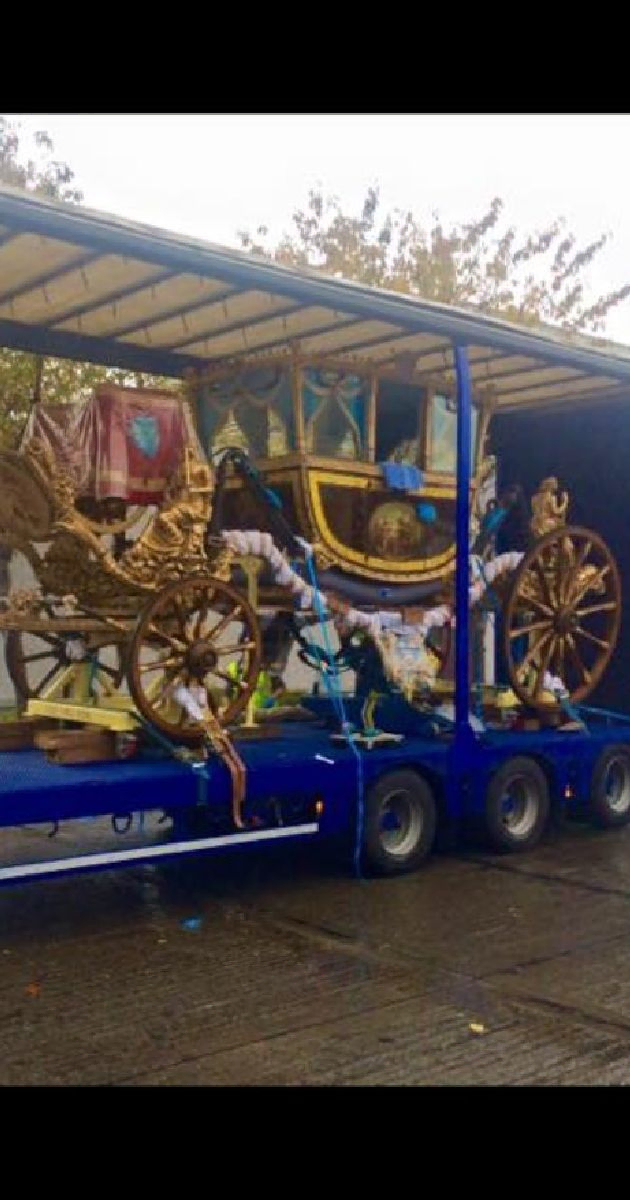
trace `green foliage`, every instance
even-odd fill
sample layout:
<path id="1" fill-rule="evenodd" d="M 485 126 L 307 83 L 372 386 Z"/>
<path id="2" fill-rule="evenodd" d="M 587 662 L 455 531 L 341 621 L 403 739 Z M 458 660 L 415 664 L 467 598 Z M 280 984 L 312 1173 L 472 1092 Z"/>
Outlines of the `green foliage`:
<path id="1" fill-rule="evenodd" d="M 608 233 L 582 246 L 560 218 L 544 229 L 522 237 L 504 218 L 504 202 L 495 197 L 481 218 L 446 228 L 436 213 L 427 226 L 409 210 L 381 213 L 378 188 L 369 188 L 359 216 L 345 213 L 336 197 L 325 197 L 321 189 L 310 190 L 306 207 L 292 213 L 292 228 L 273 246 L 267 228 L 260 225 L 254 234 L 239 232 L 242 248 L 285 264 L 310 267 L 372 285 L 454 305 L 474 305 L 480 310 L 523 324 L 554 323 L 569 329 L 597 332 L 603 329 L 607 314 L 630 295 L 630 284 L 594 300 L 588 298 L 588 269 L 609 239 Z"/>
<path id="2" fill-rule="evenodd" d="M 66 403 L 86 398 L 95 386 L 105 381 L 121 384 L 139 383 L 145 386 L 164 387 L 166 381 L 148 376 L 141 379 L 124 371 L 56 359 L 41 359 L 36 355 L 0 348 L 0 447 L 13 447 L 18 443 L 37 389 L 40 399 L 50 403 Z M 29 191 L 49 199 L 75 204 L 80 204 L 84 196 L 74 183 L 74 172 L 67 164 L 55 159 L 53 142 L 46 132 L 37 132 L 34 137 L 34 154 L 28 157 L 22 145 L 19 127 L 0 115 L 0 182 Z"/>
<path id="3" fill-rule="evenodd" d="M 33 192 L 46 198 L 73 203 L 81 203 L 84 194 L 73 185 L 74 173 L 69 166 L 53 157 L 54 147 L 50 137 L 45 131 L 39 131 L 34 134 L 35 157 L 24 160 L 20 150 L 20 139 L 19 126 L 10 123 L 0 115 L 0 180 L 6 184 Z"/>

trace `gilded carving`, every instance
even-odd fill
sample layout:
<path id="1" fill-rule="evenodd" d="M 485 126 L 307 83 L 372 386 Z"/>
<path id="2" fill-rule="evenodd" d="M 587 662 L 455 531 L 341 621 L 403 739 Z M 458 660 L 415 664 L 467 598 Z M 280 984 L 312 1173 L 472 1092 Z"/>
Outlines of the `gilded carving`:
<path id="1" fill-rule="evenodd" d="M 187 449 L 181 466 L 166 494 L 164 505 L 133 544 L 117 559 L 103 538 L 98 537 L 91 522 L 76 509 L 73 479 L 58 468 L 47 446 L 32 440 L 24 452 L 0 454 L 0 538 L 11 546 L 26 553 L 44 592 L 55 596 L 74 593 L 84 606 L 132 608 L 134 595 L 155 591 L 172 580 L 209 569 L 204 539 L 211 512 L 214 482 L 212 469 L 197 459 L 192 449 Z M 50 542 L 44 554 L 38 552 L 32 543 L 37 540 Z M 230 568 L 225 554 L 218 564 L 223 573 Z"/>
<path id="2" fill-rule="evenodd" d="M 549 477 L 542 481 L 531 502 L 532 516 L 530 523 L 531 534 L 536 538 L 540 538 L 566 524 L 566 517 L 569 501 L 569 497 L 566 491 L 559 493 L 559 487 L 558 480 L 554 477 Z"/>

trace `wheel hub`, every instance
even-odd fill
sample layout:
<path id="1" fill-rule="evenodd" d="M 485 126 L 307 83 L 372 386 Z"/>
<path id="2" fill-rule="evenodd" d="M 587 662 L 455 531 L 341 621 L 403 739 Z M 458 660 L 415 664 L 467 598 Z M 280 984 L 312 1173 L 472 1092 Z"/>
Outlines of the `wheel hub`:
<path id="1" fill-rule="evenodd" d="M 576 628 L 578 621 L 575 613 L 572 609 L 564 608 L 557 615 L 554 621 L 554 629 L 557 634 L 563 636 L 571 632 Z"/>
<path id="2" fill-rule="evenodd" d="M 216 667 L 217 663 L 217 655 L 211 643 L 203 639 L 200 639 L 192 644 L 188 649 L 186 656 L 186 664 L 190 673 L 196 678 L 201 679 L 210 671 Z"/>

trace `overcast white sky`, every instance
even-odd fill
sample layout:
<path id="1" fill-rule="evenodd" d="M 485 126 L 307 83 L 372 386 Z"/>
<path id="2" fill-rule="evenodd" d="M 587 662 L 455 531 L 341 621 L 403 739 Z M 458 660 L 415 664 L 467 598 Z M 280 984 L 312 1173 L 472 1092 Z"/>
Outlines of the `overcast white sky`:
<path id="1" fill-rule="evenodd" d="M 43 127 L 52 135 L 57 155 L 72 165 L 88 206 L 226 245 L 237 245 L 236 230 L 265 224 L 277 232 L 288 226 L 292 209 L 305 201 L 309 187 L 319 182 L 349 206 L 359 205 L 369 184 L 379 183 L 385 207 L 408 207 L 427 218 L 436 208 L 447 222 L 479 215 L 494 195 L 503 197 L 510 222 L 529 232 L 562 215 L 575 233 L 587 239 L 609 230 L 615 237 L 602 253 L 591 281 L 596 292 L 610 291 L 630 280 L 630 115 L 486 115 L 93 115 L 9 114 L 27 134 Z M 630 345 L 630 302 L 608 319 L 607 335 Z"/>

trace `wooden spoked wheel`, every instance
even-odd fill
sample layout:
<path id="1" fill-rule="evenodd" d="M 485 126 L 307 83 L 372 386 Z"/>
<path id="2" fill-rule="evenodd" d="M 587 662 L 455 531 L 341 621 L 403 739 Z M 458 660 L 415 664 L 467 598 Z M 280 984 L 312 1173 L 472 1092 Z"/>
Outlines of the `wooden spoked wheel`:
<path id="1" fill-rule="evenodd" d="M 567 526 L 547 534 L 535 544 L 523 558 L 512 580 L 504 612 L 503 645 L 511 686 L 523 704 L 539 709 L 548 708 L 550 701 L 544 696 L 546 674 L 560 678 L 571 700 L 584 700 L 599 682 L 611 658 L 618 636 L 621 613 L 621 585 L 615 560 L 604 541 L 596 534 L 583 528 Z"/>
<path id="2" fill-rule="evenodd" d="M 243 709 L 256 686 L 261 662 L 261 637 L 258 618 L 244 596 L 229 584 L 211 577 L 195 577 L 172 583 L 157 594 L 141 612 L 130 644 L 128 670 L 129 690 L 140 714 L 166 736 L 180 742 L 195 744 L 203 738 L 203 729 L 173 697 L 178 685 L 186 687 L 203 709 L 206 705 L 224 727 L 229 725 Z"/>
<path id="3" fill-rule="evenodd" d="M 116 651 L 115 666 L 103 661 L 104 646 L 92 652 L 84 640 L 69 633 L 30 631 L 12 629 L 7 632 L 5 654 L 8 673 L 14 687 L 19 711 L 23 710 L 30 699 L 42 698 L 57 678 L 61 681 L 62 672 L 66 671 L 66 682 L 56 698 L 67 698 L 71 692 L 76 699 L 82 690 L 92 699 L 103 699 L 116 692 L 122 680 L 122 672 Z"/>

